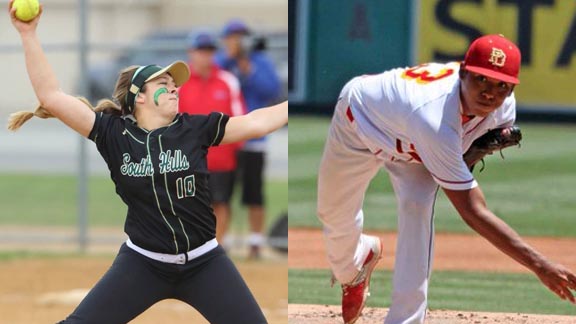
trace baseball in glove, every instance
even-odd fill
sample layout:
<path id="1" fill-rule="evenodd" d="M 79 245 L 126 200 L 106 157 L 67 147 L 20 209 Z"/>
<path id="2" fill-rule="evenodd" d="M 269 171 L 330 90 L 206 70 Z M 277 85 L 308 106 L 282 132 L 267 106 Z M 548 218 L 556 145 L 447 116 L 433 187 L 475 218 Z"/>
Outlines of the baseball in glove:
<path id="1" fill-rule="evenodd" d="M 468 167 L 472 170 L 478 161 L 482 161 L 483 165 L 481 171 L 484 169 L 484 165 L 483 158 L 487 155 L 489 155 L 498 150 L 503 158 L 502 149 L 512 146 L 520 146 L 520 142 L 522 138 L 521 129 L 517 126 L 511 126 L 509 127 L 492 129 L 474 141 L 468 150 L 463 156 L 464 160 Z"/>

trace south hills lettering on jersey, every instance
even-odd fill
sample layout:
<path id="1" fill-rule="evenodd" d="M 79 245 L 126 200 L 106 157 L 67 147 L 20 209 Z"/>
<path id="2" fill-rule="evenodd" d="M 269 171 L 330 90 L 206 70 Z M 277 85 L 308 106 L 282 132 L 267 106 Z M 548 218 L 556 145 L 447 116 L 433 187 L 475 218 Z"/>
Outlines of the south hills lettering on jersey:
<path id="1" fill-rule="evenodd" d="M 159 166 L 160 174 L 163 174 L 188 170 L 190 166 L 187 157 L 183 154 L 181 150 L 175 150 L 173 154 L 171 150 L 159 153 Z M 131 161 L 131 156 L 127 153 L 123 153 L 123 163 L 120 168 L 121 174 L 134 177 L 139 177 L 152 176 L 154 173 L 154 169 L 149 154 L 139 162 L 135 162 Z"/>
<path id="2" fill-rule="evenodd" d="M 179 150 L 174 150 L 174 156 L 172 156 L 172 152 L 173 151 L 169 150 L 165 152 L 161 152 L 159 158 L 160 158 L 160 162 L 159 166 L 161 175 L 170 172 L 177 172 L 187 170 L 190 166 L 186 156 Z"/>
<path id="3" fill-rule="evenodd" d="M 138 163 L 129 161 L 131 160 L 130 154 L 124 152 L 123 157 L 123 163 L 120 168 L 121 174 L 134 177 L 138 177 L 153 176 L 154 172 L 153 166 L 149 156 L 147 156 Z"/>

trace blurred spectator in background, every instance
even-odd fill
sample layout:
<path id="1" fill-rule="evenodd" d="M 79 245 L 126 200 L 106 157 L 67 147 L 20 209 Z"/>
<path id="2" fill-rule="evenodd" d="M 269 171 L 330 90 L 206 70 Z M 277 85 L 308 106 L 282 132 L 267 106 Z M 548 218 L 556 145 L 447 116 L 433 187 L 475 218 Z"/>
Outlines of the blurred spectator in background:
<path id="1" fill-rule="evenodd" d="M 236 77 L 232 74 L 219 68 L 214 62 L 214 58 L 217 48 L 217 41 L 212 35 L 206 32 L 191 34 L 188 52 L 190 75 L 190 79 L 179 89 L 179 111 L 191 114 L 208 114 L 212 112 L 220 112 L 232 116 L 238 116 L 246 113 L 246 107 L 240 91 L 240 85 Z M 217 220 L 216 235 L 217 241 L 224 245 L 226 234 L 231 216 L 231 207 L 230 202 L 234 187 L 237 164 L 237 152 L 242 144 L 235 143 L 224 145 L 214 146 L 209 148 L 207 157 L 208 169 L 210 173 L 209 182 L 213 203 L 214 212 Z"/>
<path id="2" fill-rule="evenodd" d="M 281 93 L 281 84 L 272 62 L 265 53 L 265 44 L 261 40 L 252 40 L 250 30 L 246 24 L 239 20 L 232 20 L 223 27 L 222 36 L 224 48 L 216 54 L 216 62 L 221 67 L 233 73 L 240 81 L 242 92 L 249 111 L 271 104 L 278 100 Z M 255 259 L 260 257 L 260 248 L 264 241 L 263 233 L 265 216 L 263 187 L 264 183 L 263 177 L 266 146 L 266 139 L 262 137 L 245 143 L 239 154 L 240 173 L 243 193 L 242 198 L 243 204 L 248 206 L 250 222 L 250 234 L 249 239 L 250 251 L 249 258 Z"/>

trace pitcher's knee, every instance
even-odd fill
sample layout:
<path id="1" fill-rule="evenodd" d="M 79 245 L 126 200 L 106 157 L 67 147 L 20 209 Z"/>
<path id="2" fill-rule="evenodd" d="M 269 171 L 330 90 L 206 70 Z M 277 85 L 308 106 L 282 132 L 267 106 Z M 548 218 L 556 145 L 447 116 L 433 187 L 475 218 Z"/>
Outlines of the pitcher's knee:
<path id="1" fill-rule="evenodd" d="M 318 205 L 316 212 L 317 217 L 323 222 L 324 222 L 328 220 L 335 215 L 335 209 L 328 206 L 319 202 Z"/>

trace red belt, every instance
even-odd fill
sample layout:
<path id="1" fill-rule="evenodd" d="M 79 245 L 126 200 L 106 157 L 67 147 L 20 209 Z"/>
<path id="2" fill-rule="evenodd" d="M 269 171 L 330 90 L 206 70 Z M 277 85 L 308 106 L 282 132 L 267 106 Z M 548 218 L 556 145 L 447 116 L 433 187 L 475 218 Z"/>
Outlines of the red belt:
<path id="1" fill-rule="evenodd" d="M 354 120 L 354 118 L 352 114 L 351 109 L 349 106 L 346 111 L 346 115 L 350 122 L 353 122 Z"/>

